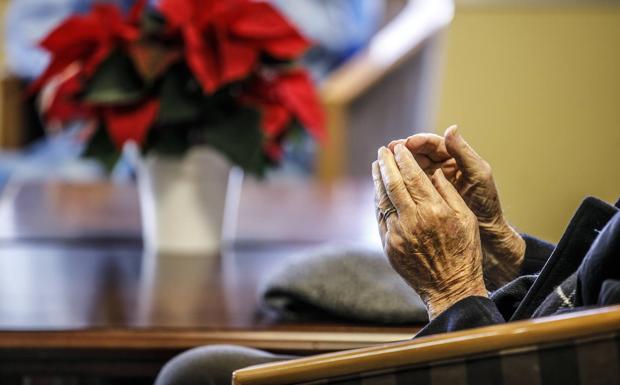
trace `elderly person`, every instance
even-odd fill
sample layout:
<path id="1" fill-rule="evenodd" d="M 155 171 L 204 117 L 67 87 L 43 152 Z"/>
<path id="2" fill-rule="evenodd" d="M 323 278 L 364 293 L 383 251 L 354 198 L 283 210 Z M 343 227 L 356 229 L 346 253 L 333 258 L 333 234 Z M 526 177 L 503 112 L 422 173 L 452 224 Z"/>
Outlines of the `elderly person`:
<path id="1" fill-rule="evenodd" d="M 619 209 L 592 198 L 586 199 L 575 215 L 557 247 L 516 232 L 504 218 L 490 167 L 461 137 L 456 127 L 450 127 L 443 137 L 431 134 L 420 134 L 394 142 L 378 150 L 378 160 L 371 165 L 375 186 L 377 219 L 385 253 L 393 267 L 420 296 L 426 305 L 430 321 L 415 337 L 505 322 L 511 320 L 536 317 L 570 311 L 586 306 L 596 306 L 620 303 L 620 226 Z M 173 359 L 160 372 L 156 384 L 229 384 L 234 370 L 255 364 L 284 360 L 290 356 L 278 356 L 252 349 L 232 346 L 211 346 L 190 350 Z"/>
<path id="2" fill-rule="evenodd" d="M 378 221 L 385 251 L 393 267 L 420 295 L 426 304 L 431 321 L 417 336 L 446 332 L 514 320 L 551 315 L 590 306 L 600 306 L 620 303 L 620 214 L 618 209 L 594 198 L 587 198 L 582 204 L 556 247 L 528 236 L 518 234 L 504 218 L 490 167 L 461 137 L 456 127 L 450 127 L 443 138 L 432 134 L 415 135 L 407 139 L 393 142 L 379 150 L 379 160 L 373 164 L 373 175 L 376 188 Z M 487 289 L 496 290 L 490 295 Z"/>

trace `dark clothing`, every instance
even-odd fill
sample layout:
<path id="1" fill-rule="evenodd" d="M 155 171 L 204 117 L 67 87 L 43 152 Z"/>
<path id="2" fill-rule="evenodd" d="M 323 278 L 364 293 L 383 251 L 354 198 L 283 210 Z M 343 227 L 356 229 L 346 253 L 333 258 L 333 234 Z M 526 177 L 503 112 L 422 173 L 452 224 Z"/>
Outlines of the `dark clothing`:
<path id="1" fill-rule="evenodd" d="M 416 337 L 490 325 L 504 322 L 545 316 L 573 311 L 592 306 L 603 306 L 620 303 L 620 214 L 619 209 L 594 198 L 587 198 L 578 209 L 556 247 L 530 237 L 524 236 L 526 243 L 526 252 L 521 271 L 523 275 L 493 293 L 490 298 L 470 297 L 463 299 L 442 313 L 418 333 Z"/>

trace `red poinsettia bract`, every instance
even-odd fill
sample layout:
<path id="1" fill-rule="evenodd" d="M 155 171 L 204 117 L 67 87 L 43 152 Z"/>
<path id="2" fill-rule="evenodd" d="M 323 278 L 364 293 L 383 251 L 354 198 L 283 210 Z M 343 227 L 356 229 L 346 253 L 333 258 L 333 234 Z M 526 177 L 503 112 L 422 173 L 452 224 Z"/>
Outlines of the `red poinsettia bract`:
<path id="1" fill-rule="evenodd" d="M 138 103 L 126 106 L 103 107 L 101 113 L 111 140 L 115 144 L 117 148 L 122 148 L 125 143 L 131 141 L 142 144 L 159 111 L 159 101 L 153 98 L 149 98 Z"/>
<path id="2" fill-rule="evenodd" d="M 296 69 L 287 72 L 257 77 L 252 85 L 247 91 L 243 98 L 247 104 L 257 106 L 262 112 L 262 120 L 261 125 L 267 141 L 265 149 L 272 159 L 278 160 L 281 155 L 280 139 L 290 125 L 293 118 L 298 120 L 314 138 L 322 141 L 326 138 L 325 125 L 325 119 L 322 108 L 310 77 L 305 70 Z"/>
<path id="3" fill-rule="evenodd" d="M 205 91 L 211 93 L 222 85 L 246 77 L 256 65 L 261 53 L 265 53 L 275 58 L 287 60 L 298 58 L 309 46 L 309 42 L 277 11 L 269 3 L 247 0 L 162 0 L 159 7 L 162 14 L 166 17 L 171 29 L 180 33 L 184 41 L 186 61 Z"/>
<path id="4" fill-rule="evenodd" d="M 94 110 L 92 106 L 86 105 L 79 100 L 78 95 L 82 90 L 82 85 L 77 72 L 71 73 L 71 68 L 69 68 L 66 75 L 60 75 L 56 77 L 58 83 L 45 89 L 44 95 L 49 97 L 44 99 L 50 103 L 45 106 L 43 113 L 43 117 L 46 121 L 61 124 L 65 124 L 76 119 L 87 119 L 94 116 Z"/>
<path id="5" fill-rule="evenodd" d="M 67 19 L 49 34 L 40 44 L 51 56 L 51 61 L 44 73 L 30 86 L 30 93 L 36 93 L 55 76 L 61 73 L 69 66 L 75 63 L 79 64 L 82 73 L 87 76 L 92 75 L 98 66 L 110 53 L 116 47 L 121 44 L 136 40 L 139 36 L 138 19 L 146 0 L 141 0 L 136 3 L 128 18 L 124 16 L 119 8 L 110 4 L 95 4 L 89 13 L 82 15 L 76 15 Z"/>
<path id="6" fill-rule="evenodd" d="M 160 109 L 170 109 L 169 100 L 162 97 L 164 89 L 160 80 L 171 71 L 184 71 L 183 66 L 174 65 L 183 60 L 203 90 L 202 99 L 211 99 L 216 91 L 226 92 L 228 83 L 237 82 L 237 87 L 230 89 L 231 102 L 258 109 L 261 113 L 260 127 L 264 135 L 263 150 L 274 162 L 281 159 L 283 141 L 294 120 L 298 121 L 318 140 L 325 138 L 323 113 L 310 77 L 305 71 L 294 67 L 292 61 L 299 58 L 309 46 L 309 42 L 277 11 L 268 2 L 249 0 L 160 0 L 158 8 L 166 23 L 161 26 L 159 15 L 144 13 L 146 0 L 139 0 L 126 16 L 116 5 L 96 4 L 89 13 L 71 16 L 48 35 L 40 45 L 52 55 L 50 65 L 30 88 L 30 93 L 41 92 L 44 118 L 49 122 L 66 123 L 75 119 L 91 119 L 92 128 L 102 122 L 111 141 L 119 149 L 130 140 L 144 146 L 150 128 L 156 125 Z M 89 81 L 103 68 L 102 77 L 121 75 L 134 69 L 143 82 L 140 100 L 125 97 L 123 85 Z M 100 66 L 112 53 L 123 55 L 133 63 L 133 69 L 119 66 L 117 72 L 109 66 Z M 199 112 L 194 117 L 197 128 L 204 123 Z M 88 100 L 83 91 L 89 86 Z M 92 97 L 100 91 L 103 98 Z M 185 92 L 184 87 L 174 92 Z M 92 134 L 95 130 L 84 130 Z"/>
<path id="7" fill-rule="evenodd" d="M 79 94 L 83 89 L 83 82 L 95 73 L 98 67 L 110 54 L 113 50 L 120 47 L 128 50 L 137 43 L 140 33 L 138 24 L 147 0 L 139 0 L 125 17 L 119 8 L 110 4 L 95 4 L 89 13 L 70 17 L 47 36 L 40 45 L 51 54 L 51 62 L 44 74 L 31 86 L 31 92 L 38 92 L 44 85 L 58 83 L 52 92 L 51 101 L 44 113 L 45 120 L 65 123 L 73 119 L 97 118 L 103 120 L 112 142 L 120 149 L 125 142 L 132 140 L 142 143 L 150 126 L 156 118 L 159 104 L 156 100 L 149 100 L 127 106 L 108 106 L 98 107 L 79 100 Z"/>

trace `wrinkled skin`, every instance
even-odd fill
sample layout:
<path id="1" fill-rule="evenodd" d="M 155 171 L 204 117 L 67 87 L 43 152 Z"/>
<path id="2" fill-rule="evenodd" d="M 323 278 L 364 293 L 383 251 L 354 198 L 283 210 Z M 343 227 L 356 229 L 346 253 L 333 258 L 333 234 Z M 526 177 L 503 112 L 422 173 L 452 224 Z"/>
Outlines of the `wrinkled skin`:
<path id="1" fill-rule="evenodd" d="M 477 217 L 484 255 L 484 269 L 487 286 L 491 291 L 515 278 L 521 265 L 525 251 L 525 242 L 504 217 L 490 165 L 476 153 L 462 137 L 455 125 L 446 130 L 444 137 L 432 134 L 417 134 L 406 139 L 391 142 L 388 147 L 393 151 L 398 143 L 403 144 L 410 150 L 424 171 L 429 175 L 433 175 L 436 169 L 441 169 L 449 181 L 456 189 L 467 205 Z"/>
<path id="2" fill-rule="evenodd" d="M 384 146 L 379 151 L 377 161 L 373 163 L 372 169 L 375 186 L 376 207 L 379 229 L 385 252 L 392 266 L 401 276 L 420 296 L 426 305 L 431 320 L 461 299 L 471 296 L 488 296 L 483 278 L 482 255 L 477 219 L 453 186 L 446 178 L 441 169 L 437 169 L 430 178 L 419 166 L 411 153 L 403 144 L 395 146 L 394 154 Z M 383 214 L 393 207 L 398 211 L 387 216 Z"/>

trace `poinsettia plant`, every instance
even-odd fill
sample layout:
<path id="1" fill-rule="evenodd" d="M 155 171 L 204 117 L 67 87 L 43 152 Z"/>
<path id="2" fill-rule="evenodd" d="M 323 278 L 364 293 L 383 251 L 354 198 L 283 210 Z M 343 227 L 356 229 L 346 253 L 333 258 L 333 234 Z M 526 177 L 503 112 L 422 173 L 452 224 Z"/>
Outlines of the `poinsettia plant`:
<path id="1" fill-rule="evenodd" d="M 85 155 L 97 157 L 109 165 L 115 161 L 126 142 L 133 141 L 146 153 L 153 151 L 164 154 L 181 155 L 193 145 L 203 144 L 212 146 L 247 171 L 261 174 L 268 165 L 276 164 L 281 160 L 284 140 L 291 134 L 303 128 L 320 141 L 324 138 L 323 115 L 310 75 L 296 63 L 310 45 L 290 22 L 267 2 L 247 0 L 161 0 L 155 8 L 147 7 L 146 0 L 139 0 L 127 14 L 113 4 L 95 4 L 89 13 L 70 16 L 44 39 L 40 45 L 52 55 L 48 69 L 31 85 L 30 92 L 48 94 L 42 117 L 46 122 L 64 124 L 77 120 L 96 122 L 83 135 L 88 142 Z"/>

